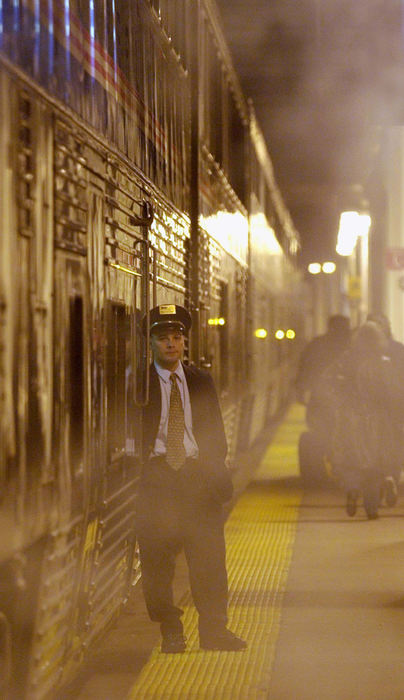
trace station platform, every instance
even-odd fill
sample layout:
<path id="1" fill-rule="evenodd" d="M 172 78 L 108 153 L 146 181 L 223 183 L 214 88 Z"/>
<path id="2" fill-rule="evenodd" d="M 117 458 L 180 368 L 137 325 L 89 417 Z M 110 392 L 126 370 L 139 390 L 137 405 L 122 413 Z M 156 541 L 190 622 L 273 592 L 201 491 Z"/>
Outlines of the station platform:
<path id="1" fill-rule="evenodd" d="M 304 408 L 296 404 L 291 407 L 259 460 L 252 478 L 235 503 L 226 522 L 227 559 L 230 592 L 229 609 L 229 627 L 248 642 L 248 648 L 242 652 L 201 651 L 198 644 L 197 619 L 188 588 L 184 561 L 179 561 L 179 573 L 176 582 L 176 599 L 185 612 L 183 618 L 188 644 L 184 654 L 161 654 L 158 626 L 148 621 L 140 588 L 136 590 L 119 622 L 93 654 L 80 676 L 57 700 L 192 700 L 402 700 L 404 696 L 404 511 L 402 494 L 395 508 L 382 507 L 378 520 L 368 520 L 362 507 L 354 518 L 347 518 L 344 507 L 344 496 L 332 481 L 315 489 L 303 490 L 299 479 L 297 457 L 298 436 L 304 429 Z"/>

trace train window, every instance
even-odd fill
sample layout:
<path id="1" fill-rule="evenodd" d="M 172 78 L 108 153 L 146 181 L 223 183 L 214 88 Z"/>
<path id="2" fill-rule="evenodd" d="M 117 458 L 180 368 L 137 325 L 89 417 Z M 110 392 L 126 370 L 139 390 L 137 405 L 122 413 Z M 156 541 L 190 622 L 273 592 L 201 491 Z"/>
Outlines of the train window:
<path id="1" fill-rule="evenodd" d="M 157 71 L 156 76 L 156 92 L 157 98 L 156 105 L 158 125 L 164 125 L 166 132 L 166 138 L 161 146 L 161 150 L 156 157 L 156 166 L 158 165 L 157 173 L 160 186 L 163 187 L 166 185 L 167 175 L 167 159 L 172 160 L 171 158 L 164 157 L 164 153 L 165 147 L 171 148 L 169 121 L 167 113 L 169 109 L 169 96 L 166 87 L 166 79 L 164 63 L 160 55 L 156 55 L 156 62 Z"/>
<path id="2" fill-rule="evenodd" d="M 110 58 L 114 58 L 116 49 L 116 20 L 115 5 L 111 2 L 107 2 L 105 15 L 106 27 L 105 32 L 107 44 L 107 50 Z"/>
<path id="3" fill-rule="evenodd" d="M 155 10 L 157 15 L 160 17 L 160 0 L 150 0 L 151 7 L 152 6 Z"/>
<path id="4" fill-rule="evenodd" d="M 143 58 L 144 58 L 145 74 L 148 76 L 154 76 L 154 78 L 146 80 L 146 90 L 145 95 L 146 105 L 146 109 L 155 121 L 157 116 L 156 109 L 156 101 L 157 87 L 155 79 L 156 73 L 156 49 L 152 30 L 145 33 L 144 53 Z M 154 183 L 156 178 L 157 162 L 157 154 L 156 147 L 152 140 L 146 137 L 146 173 Z"/>
<path id="5" fill-rule="evenodd" d="M 144 28 L 141 14 L 138 5 L 132 9 L 132 14 L 134 14 L 132 25 L 132 42 L 133 50 L 131 56 L 133 63 L 133 68 L 132 75 L 136 90 L 140 98 L 144 100 L 144 79 L 145 81 L 143 56 Z"/>
<path id="6" fill-rule="evenodd" d="M 251 188 L 251 192 L 256 195 L 257 199 L 259 196 L 259 179 L 260 169 L 258 159 L 256 154 L 253 148 L 251 152 L 250 165 L 250 174 Z"/>
<path id="7" fill-rule="evenodd" d="M 275 223 L 275 213 L 274 206 L 272 198 L 271 193 L 268 186 L 266 186 L 265 191 L 265 214 L 268 222 L 274 229 Z"/>
<path id="8" fill-rule="evenodd" d="M 244 175 L 245 171 L 244 165 L 245 159 L 245 128 L 238 108 L 235 100 L 233 94 L 229 91 L 229 179 L 236 193 L 242 202 L 246 204 L 246 192 Z"/>
<path id="9" fill-rule="evenodd" d="M 102 45 L 105 39 L 105 32 L 104 21 L 105 7 L 99 7 L 99 3 L 94 2 L 90 4 L 90 23 L 91 33 L 94 37 L 95 41 L 98 44 Z"/>
<path id="10" fill-rule="evenodd" d="M 165 31 L 171 42 L 173 49 L 182 59 L 182 64 L 186 66 L 186 32 L 187 22 L 185 0 L 165 0 L 159 2 L 160 8 L 155 7 L 156 11 L 160 13 L 161 20 Z"/>
<path id="11" fill-rule="evenodd" d="M 220 297 L 219 318 L 223 319 L 224 323 L 219 325 L 218 324 L 220 356 L 220 377 L 219 382 L 220 390 L 223 391 L 227 389 L 229 384 L 229 337 L 228 333 L 229 303 L 228 284 L 224 282 L 220 282 Z"/>
<path id="12" fill-rule="evenodd" d="M 216 161 L 221 165 L 223 161 L 223 118 L 222 89 L 222 71 L 220 62 L 213 46 L 209 58 L 209 79 L 210 89 L 209 93 L 210 101 L 210 109 L 209 109 L 211 128 L 210 129 L 210 147 Z"/>
<path id="13" fill-rule="evenodd" d="M 174 166 L 173 157 L 175 150 L 175 125 L 176 111 L 174 106 L 175 104 L 175 98 L 172 91 L 168 90 L 167 86 L 163 86 L 164 91 L 166 114 L 167 153 L 167 157 L 161 165 L 162 167 L 162 172 L 163 184 L 166 185 L 168 181 L 170 195 L 175 202 L 175 192 L 176 170 Z"/>
<path id="14" fill-rule="evenodd" d="M 146 137 L 142 129 L 140 127 L 138 131 L 139 142 L 140 148 L 139 147 L 140 153 L 140 166 L 143 171 L 146 172 L 147 161 L 146 158 L 147 151 L 146 144 Z"/>
<path id="15" fill-rule="evenodd" d="M 210 62 L 210 55 L 212 51 L 211 37 L 210 36 L 207 20 L 206 20 L 201 23 L 200 53 L 199 58 L 201 66 L 200 85 L 200 89 L 203 96 L 202 103 L 202 107 L 203 111 L 201 121 L 201 132 L 206 145 L 209 145 L 210 141 L 209 127 L 212 119 L 213 118 L 210 109 L 211 105 L 210 92 L 211 91 L 209 66 Z"/>
<path id="16" fill-rule="evenodd" d="M 115 454 L 124 450 L 126 437 L 125 430 L 125 420 L 126 408 L 125 395 L 126 373 L 126 337 L 127 333 L 126 314 L 125 304 L 111 303 L 109 311 L 107 349 L 107 414 L 108 440 L 110 455 Z"/>
<path id="17" fill-rule="evenodd" d="M 70 380 L 70 435 L 69 444 L 71 463 L 75 471 L 81 470 L 81 462 L 83 458 L 84 444 L 84 347 L 83 324 L 83 299 L 79 296 L 74 296 L 70 301 L 70 308 L 69 312 L 70 318 L 69 370 Z"/>
<path id="18" fill-rule="evenodd" d="M 129 54 L 131 46 L 129 35 L 130 20 L 129 17 L 129 9 L 127 3 L 117 3 L 116 8 L 116 36 L 120 38 L 116 40 L 116 49 L 119 67 L 127 77 L 129 75 L 130 67 Z"/>
<path id="19" fill-rule="evenodd" d="M 178 174 L 179 192 L 178 203 L 181 208 L 187 209 L 189 205 L 187 197 L 187 190 L 184 184 L 188 182 L 187 168 L 188 162 L 187 154 L 188 155 L 187 131 L 185 125 L 188 120 L 187 104 L 185 96 L 182 94 L 177 102 L 176 109 L 177 116 L 176 125 L 176 145 L 179 155 L 180 153 L 181 170 Z"/>
<path id="20" fill-rule="evenodd" d="M 90 26 L 89 9 L 87 0 L 77 0 L 77 4 L 76 11 L 79 17 L 81 23 L 85 29 L 89 30 Z"/>
<path id="21" fill-rule="evenodd" d="M 38 311 L 38 306 L 35 310 L 31 309 L 31 313 L 24 317 L 23 327 L 28 335 L 27 359 L 28 369 L 26 379 L 28 380 L 27 405 L 28 411 L 25 438 L 25 462 L 27 466 L 27 487 L 35 483 L 43 466 L 45 454 L 45 439 L 47 427 L 44 420 L 44 414 L 41 410 L 40 399 L 41 377 L 41 365 L 44 359 L 38 351 L 40 343 L 37 334 L 40 330 L 35 322 L 35 315 Z M 22 283 L 22 290 L 25 298 L 28 291 L 26 278 Z"/>
<path id="22" fill-rule="evenodd" d="M 288 251 L 288 242 L 284 226 L 280 218 L 279 213 L 276 209 L 273 209 L 273 214 L 272 219 L 276 237 L 279 243 L 282 247 L 284 251 Z"/>
<path id="23" fill-rule="evenodd" d="M 107 7 L 104 7 L 104 2 L 101 3 L 100 0 L 93 0 L 89 4 L 88 0 L 76 0 L 76 7 L 69 10 L 79 17 L 81 23 L 88 32 L 91 41 L 102 45 L 104 41 L 107 28 L 109 28 L 112 35 L 112 29 L 108 22 L 110 14 L 109 2 L 105 3 Z M 104 21 L 108 23 L 106 28 L 104 25 Z M 66 3 L 66 7 L 68 7 L 68 3 Z"/>
<path id="24" fill-rule="evenodd" d="M 176 4 L 175 17 L 174 21 L 175 25 L 176 46 L 178 47 L 178 52 L 181 57 L 184 68 L 186 68 L 188 64 L 186 33 L 186 27 L 189 26 L 189 21 L 187 17 L 186 4 L 185 0 L 177 0 Z"/>
<path id="25" fill-rule="evenodd" d="M 37 367 L 38 359 L 32 337 L 30 339 L 31 345 L 28 358 L 29 376 L 28 409 L 28 421 L 26 437 L 26 462 L 29 467 L 29 477 L 32 478 L 37 474 L 41 467 L 44 456 L 44 432 L 45 427 L 42 423 L 37 385 Z"/>

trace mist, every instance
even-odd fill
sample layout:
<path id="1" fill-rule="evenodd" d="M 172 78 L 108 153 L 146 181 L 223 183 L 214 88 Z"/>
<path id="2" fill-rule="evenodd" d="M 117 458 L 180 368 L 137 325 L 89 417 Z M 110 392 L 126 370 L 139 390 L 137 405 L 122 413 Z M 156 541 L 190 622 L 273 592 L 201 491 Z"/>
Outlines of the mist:
<path id="1" fill-rule="evenodd" d="M 333 230 L 342 191 L 353 189 L 366 180 L 372 168 L 374 136 L 375 130 L 403 122 L 402 80 L 404 73 L 404 46 L 402 8 L 399 1 L 368 0 L 359 3 L 352 0 L 322 0 L 280 1 L 252 0 L 247 4 L 239 0 L 217 0 L 225 32 L 244 91 L 252 99 L 274 163 L 275 173 L 297 225 L 304 238 L 324 236 L 326 228 Z M 322 210 L 321 216 L 304 198 L 308 186 L 315 187 L 317 204 Z"/>

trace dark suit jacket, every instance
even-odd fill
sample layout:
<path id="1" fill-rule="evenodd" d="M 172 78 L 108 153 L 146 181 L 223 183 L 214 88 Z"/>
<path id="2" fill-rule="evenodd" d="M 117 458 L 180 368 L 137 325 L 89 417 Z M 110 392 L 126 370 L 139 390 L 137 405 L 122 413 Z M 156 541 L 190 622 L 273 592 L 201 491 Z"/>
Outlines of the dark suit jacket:
<path id="1" fill-rule="evenodd" d="M 199 457 L 195 464 L 195 474 L 202 475 L 214 499 L 223 502 L 230 500 L 233 490 L 232 482 L 225 461 L 227 446 L 222 417 L 216 392 L 212 378 L 208 373 L 193 366 L 183 365 L 189 392 L 192 413 L 193 433 L 199 449 Z M 159 378 L 153 363 L 150 368 L 150 400 L 143 412 L 143 446 L 144 472 L 147 472 L 147 462 L 154 445 L 159 425 L 161 413 L 161 394 Z"/>

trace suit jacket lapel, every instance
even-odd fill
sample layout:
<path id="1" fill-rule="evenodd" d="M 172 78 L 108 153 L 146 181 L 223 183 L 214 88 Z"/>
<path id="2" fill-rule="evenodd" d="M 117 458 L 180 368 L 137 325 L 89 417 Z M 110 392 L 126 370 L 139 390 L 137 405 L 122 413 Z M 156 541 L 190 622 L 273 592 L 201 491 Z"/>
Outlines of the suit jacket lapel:
<path id="1" fill-rule="evenodd" d="M 198 378 L 196 374 L 189 368 L 189 366 L 182 364 L 188 387 L 191 405 L 192 406 L 194 405 L 196 396 L 198 391 Z"/>
<path id="2" fill-rule="evenodd" d="M 200 388 L 200 383 L 199 379 L 198 374 L 194 371 L 188 365 L 183 365 L 183 367 L 188 387 L 191 407 L 192 414 L 193 428 L 194 434 L 198 427 L 200 416 L 199 417 L 200 394 L 199 392 Z"/>
<path id="3" fill-rule="evenodd" d="M 150 381 L 149 388 L 149 402 L 144 411 L 146 423 L 145 437 L 147 442 L 146 449 L 153 445 L 157 434 L 161 413 L 161 392 L 159 378 L 153 363 L 150 367 L 150 373 L 149 377 Z"/>

